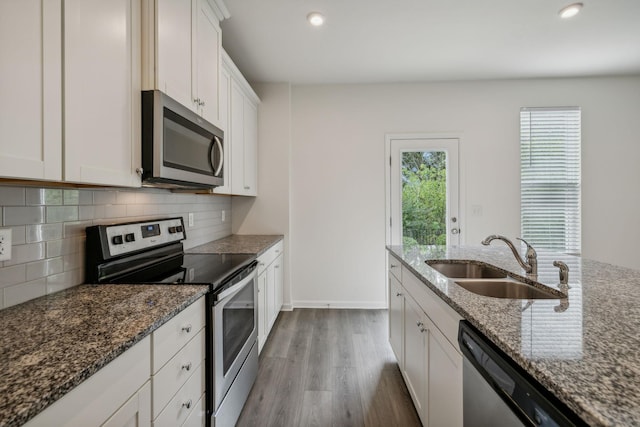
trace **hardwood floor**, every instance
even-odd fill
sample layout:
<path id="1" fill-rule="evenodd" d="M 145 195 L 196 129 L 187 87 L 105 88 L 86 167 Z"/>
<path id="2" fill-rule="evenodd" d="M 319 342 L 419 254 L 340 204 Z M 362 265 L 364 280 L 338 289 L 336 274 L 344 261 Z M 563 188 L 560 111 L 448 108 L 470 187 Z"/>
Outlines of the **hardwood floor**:
<path id="1" fill-rule="evenodd" d="M 295 426 L 342 427 L 352 426 L 383 427 L 397 426 L 408 427 L 421 425 L 399 370 L 387 338 L 387 310 L 296 309 L 292 312 L 281 312 L 260 356 L 260 365 L 258 377 L 236 426 Z"/>

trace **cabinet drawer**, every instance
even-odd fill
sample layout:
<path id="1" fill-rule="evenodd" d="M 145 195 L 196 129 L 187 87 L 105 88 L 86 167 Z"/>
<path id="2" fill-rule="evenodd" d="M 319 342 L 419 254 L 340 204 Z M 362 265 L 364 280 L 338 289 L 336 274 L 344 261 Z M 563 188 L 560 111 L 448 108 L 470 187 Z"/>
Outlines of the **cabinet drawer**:
<path id="1" fill-rule="evenodd" d="M 402 282 L 402 269 L 401 262 L 395 257 L 389 253 L 388 254 L 388 263 L 389 273 L 396 277 L 398 281 Z"/>
<path id="2" fill-rule="evenodd" d="M 268 266 L 270 264 L 283 252 L 283 241 L 281 240 L 268 249 L 268 250 L 258 257 L 258 274 L 262 273 Z"/>
<path id="3" fill-rule="evenodd" d="M 172 427 L 181 426 L 189 416 L 197 404 L 205 390 L 205 369 L 202 365 L 197 368 L 193 374 L 179 390 L 160 414 L 153 423 L 154 427 Z"/>
<path id="4" fill-rule="evenodd" d="M 206 419 L 205 415 L 206 413 L 204 404 L 205 404 L 204 394 L 202 396 L 182 426 L 183 427 L 205 427 L 206 423 Z"/>
<path id="5" fill-rule="evenodd" d="M 183 385 L 199 366 L 201 366 L 205 356 L 205 329 L 202 329 L 197 335 L 168 362 L 161 368 L 159 372 L 152 377 L 153 391 L 153 418 L 157 417 L 177 391 Z"/>
<path id="6" fill-rule="evenodd" d="M 185 309 L 164 325 L 155 331 L 152 336 L 152 374 L 156 373 L 188 342 L 205 326 L 205 298 L 203 297 Z"/>

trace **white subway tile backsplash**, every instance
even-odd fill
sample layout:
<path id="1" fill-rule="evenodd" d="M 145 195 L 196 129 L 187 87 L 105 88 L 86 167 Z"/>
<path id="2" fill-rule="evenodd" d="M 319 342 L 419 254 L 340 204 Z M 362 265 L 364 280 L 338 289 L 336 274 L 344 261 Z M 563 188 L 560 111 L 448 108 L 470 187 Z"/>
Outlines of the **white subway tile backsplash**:
<path id="1" fill-rule="evenodd" d="M 93 192 L 93 203 L 97 205 L 116 204 L 116 197 L 117 191 L 99 191 L 97 190 Z"/>
<path id="2" fill-rule="evenodd" d="M 19 187 L 0 187 L 0 205 L 5 206 L 25 206 L 25 188 Z"/>
<path id="3" fill-rule="evenodd" d="M 3 289 L 4 299 L 4 308 L 9 307 L 46 294 L 46 279 L 40 279 L 34 281 L 28 282 Z"/>
<path id="4" fill-rule="evenodd" d="M 11 227 L 12 231 L 12 245 L 18 245 L 27 243 L 26 238 L 26 226 L 13 226 L 15 227 Z"/>
<path id="5" fill-rule="evenodd" d="M 231 211 L 231 197 L 177 193 L 156 189 L 125 190 L 113 189 L 72 189 L 5 187 L 0 185 L 0 216 L 4 226 L 11 227 L 13 240 L 12 259 L 0 264 L 0 309 L 44 294 L 55 292 L 84 282 L 85 228 L 91 225 L 143 220 L 159 217 L 183 217 L 186 223 L 189 211 L 195 214 L 196 226 L 187 229 L 187 239 L 184 243 L 185 248 L 190 248 L 231 234 L 231 221 L 221 222 L 221 210 Z"/>
<path id="6" fill-rule="evenodd" d="M 37 242 L 55 240 L 63 238 L 63 223 L 55 223 L 53 224 L 39 224 L 26 226 L 26 242 L 31 243 Z M 13 244 L 16 244 L 15 240 Z"/>
<path id="7" fill-rule="evenodd" d="M 64 265 L 62 256 L 57 258 L 51 258 L 26 264 L 26 280 L 29 281 L 60 273 L 63 272 Z"/>
<path id="8" fill-rule="evenodd" d="M 29 262 L 44 259 L 46 254 L 46 250 L 44 242 L 35 243 L 20 245 L 12 245 L 12 259 L 4 262 L 5 266 L 28 263 Z"/>
<path id="9" fill-rule="evenodd" d="M 113 218 L 126 217 L 126 206 L 124 205 L 107 205 L 105 206 L 104 207 L 104 218 Z"/>
<path id="10" fill-rule="evenodd" d="M 46 208 L 46 223 L 52 223 L 70 221 L 77 221 L 79 216 L 78 211 L 78 206 L 51 206 Z"/>
<path id="11" fill-rule="evenodd" d="M 83 271 L 81 269 L 77 269 L 64 272 L 59 274 L 48 276 L 46 279 L 46 293 L 48 294 L 60 291 L 83 283 L 84 277 Z"/>
<path id="12" fill-rule="evenodd" d="M 18 225 L 39 224 L 45 222 L 45 208 L 33 206 L 31 207 L 10 207 L 5 206 L 3 210 L 3 225 L 7 226 Z"/>
<path id="13" fill-rule="evenodd" d="M 62 205 L 63 199 L 63 190 L 59 189 L 35 188 L 26 188 L 26 205 Z"/>
<path id="14" fill-rule="evenodd" d="M 126 192 L 122 191 L 124 192 L 117 192 L 116 195 L 116 203 L 119 204 L 130 204 L 135 203 L 136 199 L 136 193 L 134 192 Z"/>
<path id="15" fill-rule="evenodd" d="M 20 265 L 8 266 L 0 268 L 0 288 L 3 288 L 12 285 L 21 283 L 26 281 L 26 266 L 23 264 Z"/>
<path id="16" fill-rule="evenodd" d="M 79 206 L 79 220 L 90 220 L 95 218 L 95 207 L 93 206 Z"/>

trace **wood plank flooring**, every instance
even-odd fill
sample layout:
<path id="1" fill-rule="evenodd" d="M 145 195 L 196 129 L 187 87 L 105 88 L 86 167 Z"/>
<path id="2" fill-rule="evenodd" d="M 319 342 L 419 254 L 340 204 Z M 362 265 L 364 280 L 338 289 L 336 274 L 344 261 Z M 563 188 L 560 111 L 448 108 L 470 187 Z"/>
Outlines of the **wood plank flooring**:
<path id="1" fill-rule="evenodd" d="M 292 312 L 281 312 L 261 353 L 258 377 L 236 426 L 273 426 L 362 427 L 421 426 L 420 422 L 402 378 L 387 338 L 387 310 L 296 309 Z"/>

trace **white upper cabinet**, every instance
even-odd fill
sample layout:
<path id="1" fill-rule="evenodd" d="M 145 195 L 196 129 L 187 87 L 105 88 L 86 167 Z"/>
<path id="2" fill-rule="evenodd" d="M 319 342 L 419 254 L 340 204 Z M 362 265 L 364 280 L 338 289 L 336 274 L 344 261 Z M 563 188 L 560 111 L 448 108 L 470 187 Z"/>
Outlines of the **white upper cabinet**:
<path id="1" fill-rule="evenodd" d="M 135 170 L 139 164 L 140 142 L 140 0 L 65 0 L 63 6 L 61 0 L 24 0 L 0 2 L 0 108 L 0 173 L 6 178 L 64 181 L 76 183 L 140 187 L 140 180 Z"/>
<path id="2" fill-rule="evenodd" d="M 218 20 L 206 0 L 199 0 L 195 2 L 197 7 L 195 35 L 194 40 L 195 45 L 193 61 L 192 96 L 197 100 L 199 112 L 206 120 L 220 126 L 219 89 L 220 82 L 221 38 L 222 38 Z"/>
<path id="3" fill-rule="evenodd" d="M 225 132 L 225 149 L 230 155 L 229 161 L 225 159 L 229 176 L 225 175 L 225 186 L 216 189 L 214 193 L 250 196 L 257 196 L 257 169 L 258 133 L 258 109 L 259 99 L 253 90 L 228 55 L 223 51 L 222 57 L 223 61 L 222 82 L 227 83 L 227 87 L 221 89 L 221 117 L 227 120 L 220 126 Z"/>
<path id="4" fill-rule="evenodd" d="M 140 69 L 140 0 L 65 0 L 64 11 L 64 130 L 65 134 L 64 153 L 65 158 L 64 179 L 71 182 L 123 186 L 140 186 L 140 178 L 136 171 L 140 164 Z"/>
<path id="5" fill-rule="evenodd" d="M 60 35 L 61 31 L 61 0 L 13 0 L 15 1 L 0 1 L 0 177 L 49 180 L 62 180 L 62 71 L 61 64 L 62 56 Z"/>
<path id="6" fill-rule="evenodd" d="M 221 49 L 221 33 L 219 21 L 229 16 L 225 6 L 218 1 L 213 3 L 206 0 L 143 0 L 143 89 L 158 89 L 205 118 L 209 122 L 221 127 L 219 100 Z"/>

